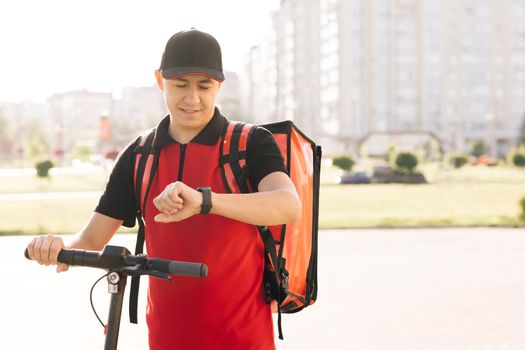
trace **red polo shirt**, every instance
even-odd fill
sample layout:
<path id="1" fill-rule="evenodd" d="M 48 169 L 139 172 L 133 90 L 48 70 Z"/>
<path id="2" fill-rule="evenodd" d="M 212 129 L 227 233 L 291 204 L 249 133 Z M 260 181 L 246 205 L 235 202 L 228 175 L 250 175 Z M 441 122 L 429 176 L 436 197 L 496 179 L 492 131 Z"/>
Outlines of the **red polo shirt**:
<path id="1" fill-rule="evenodd" d="M 178 223 L 162 224 L 154 221 L 153 217 L 159 213 L 151 201 L 169 184 L 178 180 L 191 187 L 210 186 L 214 192 L 225 193 L 218 162 L 219 156 L 219 144 L 211 146 L 191 142 L 187 145 L 171 144 L 162 148 L 159 158 L 159 166 L 151 188 L 146 208 L 146 243 L 148 255 L 160 258 L 203 263 L 208 264 L 209 272 L 207 278 L 175 277 L 170 282 L 150 277 L 147 316 L 151 349 L 274 349 L 272 321 L 270 308 L 263 298 L 261 281 L 264 265 L 262 242 L 255 227 L 241 222 L 215 215 L 197 215 Z M 183 176 L 178 179 L 179 171 Z"/>
<path id="2" fill-rule="evenodd" d="M 152 219 L 159 213 L 151 201 L 170 183 L 179 180 L 191 187 L 210 186 L 215 193 L 225 193 L 219 161 L 220 134 L 227 121 L 216 108 L 214 116 L 202 132 L 186 145 L 179 144 L 168 136 L 169 116 L 158 125 L 153 145 L 160 148 L 159 163 L 148 197 L 145 210 L 147 254 L 152 257 L 208 264 L 209 272 L 207 278 L 175 277 L 170 282 L 150 277 L 147 309 L 150 349 L 181 349 L 275 349 L 271 311 L 263 296 L 262 283 L 264 263 L 262 243 L 255 226 L 215 215 L 197 215 L 178 223 L 160 224 Z M 136 209 L 133 191 L 132 168 L 132 143 L 119 158 L 97 208 L 97 212 L 122 220 L 126 226 L 133 226 Z M 275 171 L 285 171 L 283 159 L 275 142 L 267 130 L 257 129 L 247 150 L 252 187 L 257 188 L 258 182 L 268 174 Z"/>

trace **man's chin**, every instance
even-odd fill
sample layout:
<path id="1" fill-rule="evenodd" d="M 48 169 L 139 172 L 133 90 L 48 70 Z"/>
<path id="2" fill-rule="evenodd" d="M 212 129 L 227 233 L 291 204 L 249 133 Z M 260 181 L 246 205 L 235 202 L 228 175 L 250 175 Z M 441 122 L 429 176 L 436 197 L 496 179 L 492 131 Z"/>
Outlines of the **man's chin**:
<path id="1" fill-rule="evenodd" d="M 173 121 L 178 125 L 185 128 L 197 128 L 205 124 L 209 121 L 202 118 L 202 114 L 189 115 L 183 114 L 177 114 L 174 119 L 172 116 L 172 121 Z"/>

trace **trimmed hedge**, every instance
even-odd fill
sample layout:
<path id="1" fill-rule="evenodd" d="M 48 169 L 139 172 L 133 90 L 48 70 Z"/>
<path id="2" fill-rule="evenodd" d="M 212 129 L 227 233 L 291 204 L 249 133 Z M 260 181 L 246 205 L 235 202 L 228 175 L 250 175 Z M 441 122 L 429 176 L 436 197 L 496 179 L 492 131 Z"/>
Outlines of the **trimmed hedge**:
<path id="1" fill-rule="evenodd" d="M 512 160 L 513 164 L 518 167 L 525 167 L 525 155 L 520 153 L 517 153 L 513 155 Z"/>
<path id="2" fill-rule="evenodd" d="M 409 174 L 413 173 L 418 163 L 417 157 L 413 154 L 409 152 L 400 152 L 396 157 L 395 164 L 398 169 L 403 172 Z"/>
<path id="3" fill-rule="evenodd" d="M 339 157 L 334 157 L 332 160 L 332 164 L 337 167 L 345 171 L 350 171 L 353 167 L 355 163 L 355 161 L 349 156 L 337 156 Z"/>
<path id="4" fill-rule="evenodd" d="M 49 170 L 54 167 L 54 166 L 53 162 L 49 160 L 45 160 L 45 161 L 38 162 L 35 166 L 36 172 L 37 177 L 44 178 L 49 177 Z"/>
<path id="5" fill-rule="evenodd" d="M 462 155 L 456 155 L 450 158 L 450 163 L 454 168 L 458 169 L 462 167 L 468 163 L 468 159 L 466 156 Z"/>

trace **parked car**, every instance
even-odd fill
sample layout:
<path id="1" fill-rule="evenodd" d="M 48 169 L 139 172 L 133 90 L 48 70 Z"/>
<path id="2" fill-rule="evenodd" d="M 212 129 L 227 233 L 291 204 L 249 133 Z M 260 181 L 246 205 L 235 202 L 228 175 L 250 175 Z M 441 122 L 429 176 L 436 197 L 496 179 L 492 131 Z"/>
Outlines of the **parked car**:
<path id="1" fill-rule="evenodd" d="M 368 176 L 366 172 L 350 172 L 352 173 L 347 173 L 342 175 L 340 178 L 339 183 L 342 184 L 370 184 L 371 180 L 369 176 Z"/>
<path id="2" fill-rule="evenodd" d="M 415 173 L 407 174 L 400 172 L 388 166 L 377 166 L 373 168 L 373 174 L 371 180 L 372 183 L 380 183 L 384 184 L 393 183 L 419 184 L 427 182 L 423 174 L 419 173 Z"/>

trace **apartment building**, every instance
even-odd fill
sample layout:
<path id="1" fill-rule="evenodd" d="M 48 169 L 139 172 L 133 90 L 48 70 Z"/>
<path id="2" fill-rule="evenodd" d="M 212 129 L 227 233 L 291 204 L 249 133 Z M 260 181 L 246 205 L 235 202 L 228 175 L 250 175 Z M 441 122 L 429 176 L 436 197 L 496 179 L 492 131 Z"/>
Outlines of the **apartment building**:
<path id="1" fill-rule="evenodd" d="M 473 142 L 483 139 L 491 155 L 503 155 L 514 145 L 520 124 L 525 116 L 525 0 L 519 0 L 312 0 L 282 0 L 280 7 L 274 14 L 273 52 L 264 45 L 252 49 L 260 57 L 269 57 L 275 68 L 268 64 L 268 76 L 275 75 L 274 95 L 267 99 L 266 110 L 275 119 L 291 119 L 326 147 L 329 152 L 346 151 L 356 152 L 360 141 L 368 134 L 379 132 L 432 132 L 438 136 L 447 151 L 468 150 Z M 252 96 L 264 95 L 265 88 L 252 80 L 246 84 Z M 247 110 L 256 104 L 248 102 Z M 257 63 L 250 56 L 252 67 Z"/>
<path id="2" fill-rule="evenodd" d="M 282 1 L 280 10 L 274 14 L 275 54 L 274 64 L 275 90 L 274 111 L 273 116 L 275 120 L 289 119 L 295 121 L 307 134 L 311 134 L 319 127 L 320 81 L 320 54 L 319 50 L 320 42 L 319 33 L 320 29 L 319 0 L 305 0 L 300 2 L 292 1 Z"/>

